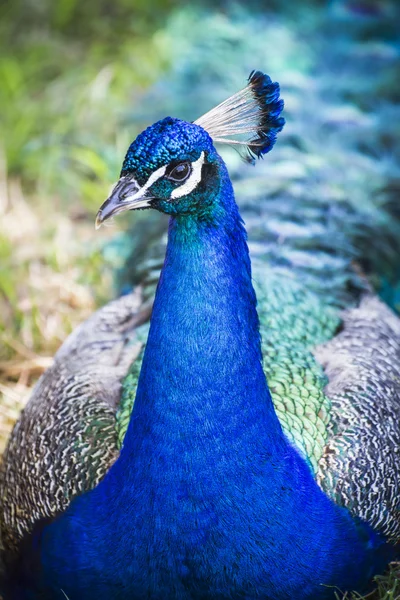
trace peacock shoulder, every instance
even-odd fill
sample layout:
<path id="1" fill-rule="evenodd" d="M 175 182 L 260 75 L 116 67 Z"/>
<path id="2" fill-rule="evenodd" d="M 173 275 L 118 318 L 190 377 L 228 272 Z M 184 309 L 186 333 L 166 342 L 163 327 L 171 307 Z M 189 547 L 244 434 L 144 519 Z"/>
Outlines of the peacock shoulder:
<path id="1" fill-rule="evenodd" d="M 14 549 L 21 538 L 40 519 L 53 516 L 66 508 L 73 497 L 94 487 L 103 477 L 118 455 L 118 428 L 116 416 L 120 399 L 121 381 L 140 352 L 142 345 L 136 334 L 136 328 L 149 317 L 149 306 L 143 305 L 141 291 L 138 287 L 135 292 L 110 303 L 98 311 L 72 333 L 56 354 L 52 365 L 39 380 L 29 401 L 13 431 L 1 465 L 0 480 L 0 495 L 2 499 L 1 530 L 3 547 Z"/>
<path id="2" fill-rule="evenodd" d="M 331 401 L 331 417 L 328 429 L 328 440 L 318 467 L 318 482 L 336 503 L 347 507 L 354 514 L 365 520 L 396 544 L 400 539 L 400 320 L 381 300 L 372 294 L 364 295 L 358 306 L 343 312 L 340 330 L 335 337 L 315 350 L 315 355 L 324 368 L 329 381 L 325 391 Z"/>

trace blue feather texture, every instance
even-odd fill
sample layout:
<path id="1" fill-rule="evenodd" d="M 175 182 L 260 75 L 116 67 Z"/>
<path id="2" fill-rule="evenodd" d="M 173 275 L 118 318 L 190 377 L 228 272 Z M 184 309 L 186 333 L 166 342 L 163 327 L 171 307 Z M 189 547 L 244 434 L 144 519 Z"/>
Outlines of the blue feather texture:
<path id="1" fill-rule="evenodd" d="M 158 286 L 133 411 L 120 455 L 98 486 L 74 499 L 64 513 L 42 527 L 31 540 L 30 550 L 41 567 L 33 572 L 20 567 L 18 578 L 30 582 L 21 598 L 59 598 L 61 589 L 70 600 L 145 599 L 199 600 L 206 598 L 328 600 L 340 589 L 364 590 L 373 575 L 382 571 L 396 551 L 380 533 L 333 502 L 318 485 L 307 462 L 287 438 L 276 415 L 262 365 L 261 342 L 246 234 L 226 167 L 203 128 L 171 118 L 153 126 L 129 148 L 131 170 L 122 175 L 139 178 L 160 169 L 160 162 L 178 159 L 176 140 L 180 140 L 179 160 L 202 161 L 200 181 L 190 193 L 172 200 L 171 185 L 160 178 L 147 188 L 155 209 L 171 215 L 166 256 Z M 135 166 L 137 155 L 145 162 L 143 172 Z"/>

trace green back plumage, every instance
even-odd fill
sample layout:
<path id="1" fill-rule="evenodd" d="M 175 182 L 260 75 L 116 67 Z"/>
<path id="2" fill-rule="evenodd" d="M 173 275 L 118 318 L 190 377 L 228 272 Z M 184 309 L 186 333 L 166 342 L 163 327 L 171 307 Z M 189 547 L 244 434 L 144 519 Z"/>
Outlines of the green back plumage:
<path id="1" fill-rule="evenodd" d="M 323 391 L 328 379 L 312 353 L 314 346 L 328 340 L 332 337 L 339 323 L 339 316 L 336 310 L 323 305 L 316 296 L 305 289 L 299 281 L 285 280 L 268 268 L 255 269 L 256 288 L 265 371 L 277 414 L 288 437 L 309 461 L 314 474 L 318 473 L 318 463 L 322 456 L 326 445 L 331 414 L 331 402 Z"/>

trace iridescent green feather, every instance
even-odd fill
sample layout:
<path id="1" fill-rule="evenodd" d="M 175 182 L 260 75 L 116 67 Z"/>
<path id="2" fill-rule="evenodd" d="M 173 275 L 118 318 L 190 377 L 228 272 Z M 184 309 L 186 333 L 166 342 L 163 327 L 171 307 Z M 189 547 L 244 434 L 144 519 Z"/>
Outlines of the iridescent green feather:
<path id="1" fill-rule="evenodd" d="M 330 418 L 331 402 L 323 392 L 327 381 L 322 369 L 312 354 L 313 347 L 332 338 L 339 323 L 339 315 L 337 310 L 325 305 L 316 295 L 303 288 L 300 282 L 282 278 L 272 270 L 264 267 L 262 274 L 255 269 L 256 290 L 258 299 L 258 309 L 265 371 L 278 416 L 287 435 L 306 458 L 315 474 L 327 440 L 327 429 Z"/>
<path id="2" fill-rule="evenodd" d="M 135 399 L 138 381 L 142 363 L 144 348 L 135 362 L 132 365 L 128 374 L 124 381 L 120 404 L 119 403 L 119 408 L 116 414 L 116 425 L 118 440 L 118 449 L 121 449 L 129 422 Z"/>
<path id="3" fill-rule="evenodd" d="M 132 364 L 126 377 L 123 382 L 122 392 L 121 397 L 116 415 L 117 446 L 119 451 L 121 449 L 129 422 L 136 394 L 137 386 L 141 369 L 144 351 L 144 345 L 148 334 L 149 324 L 147 323 L 136 330 L 136 342 L 141 342 L 143 346 L 137 358 Z"/>

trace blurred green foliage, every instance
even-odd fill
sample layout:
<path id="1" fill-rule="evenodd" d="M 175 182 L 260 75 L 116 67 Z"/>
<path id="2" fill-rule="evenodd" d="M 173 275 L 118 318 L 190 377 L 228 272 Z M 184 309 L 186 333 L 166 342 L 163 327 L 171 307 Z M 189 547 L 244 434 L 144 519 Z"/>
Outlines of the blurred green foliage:
<path id="1" fill-rule="evenodd" d="M 54 194 L 62 198 L 78 197 L 92 211 L 104 193 L 104 181 L 112 182 L 120 165 L 121 155 L 135 132 L 120 132 L 124 111 L 139 102 L 144 89 L 159 77 L 169 63 L 169 48 L 159 30 L 176 1 L 172 0 L 135 1 L 117 0 L 112 3 L 101 0 L 56 0 L 8 0 L 0 7 L 0 140 L 9 175 L 21 177 L 25 188 L 31 193 L 37 189 L 41 195 Z"/>
<path id="2" fill-rule="evenodd" d="M 7 0 L 0 5 L 0 371 L 0 380 L 13 382 L 22 380 L 30 386 L 38 373 L 15 368 L 14 361 L 30 361 L 30 351 L 51 356 L 69 332 L 98 306 L 113 296 L 110 271 L 104 261 L 102 246 L 107 238 L 106 232 L 95 236 L 93 225 L 94 215 L 119 172 L 123 155 L 142 123 L 128 124 L 127 116 L 138 107 L 147 88 L 165 72 L 171 62 L 171 45 L 163 26 L 178 0 L 115 0 L 111 2 L 103 0 Z"/>

